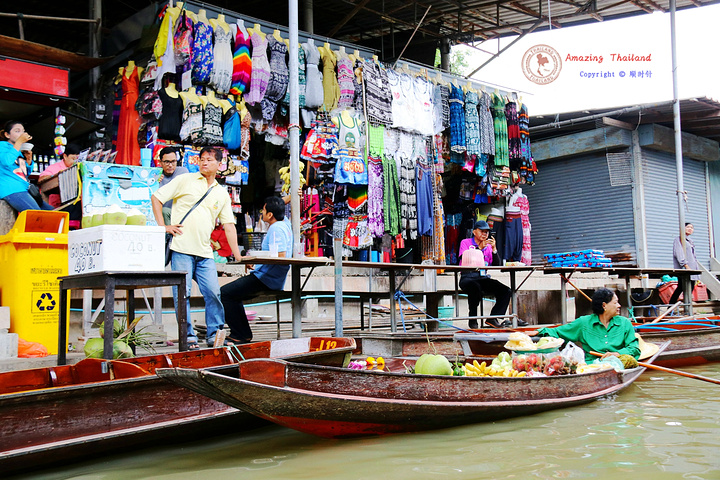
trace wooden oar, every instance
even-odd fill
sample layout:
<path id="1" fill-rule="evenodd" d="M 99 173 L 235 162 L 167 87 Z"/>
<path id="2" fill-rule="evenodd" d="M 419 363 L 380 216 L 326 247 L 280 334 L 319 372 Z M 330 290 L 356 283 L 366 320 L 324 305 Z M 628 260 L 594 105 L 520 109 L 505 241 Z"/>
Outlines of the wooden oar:
<path id="1" fill-rule="evenodd" d="M 643 362 L 638 362 L 639 365 L 644 367 L 650 369 L 661 371 L 674 374 L 685 377 L 690 378 L 720 385 L 720 380 L 715 379 L 699 375 L 689 373 L 664 367 Z M 598 357 L 602 357 L 603 354 L 594 351 L 590 351 L 591 354 Z"/>
<path id="2" fill-rule="evenodd" d="M 656 323 L 660 321 L 671 312 L 676 308 L 683 303 L 682 301 L 678 301 L 676 304 L 671 307 L 658 317 L 650 323 Z"/>
<path id="3" fill-rule="evenodd" d="M 592 299 L 574 284 L 571 282 L 569 278 L 563 276 L 563 279 L 568 283 L 577 291 L 585 297 L 586 299 L 592 303 Z"/>

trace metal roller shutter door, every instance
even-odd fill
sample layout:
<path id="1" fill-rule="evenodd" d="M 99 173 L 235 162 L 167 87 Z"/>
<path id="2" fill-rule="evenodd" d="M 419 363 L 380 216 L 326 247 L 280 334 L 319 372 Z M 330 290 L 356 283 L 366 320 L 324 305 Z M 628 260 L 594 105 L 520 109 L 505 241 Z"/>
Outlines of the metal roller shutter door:
<path id="1" fill-rule="evenodd" d="M 642 150 L 645 185 L 646 228 L 647 234 L 649 268 L 666 268 L 672 266 L 672 247 L 674 239 L 678 236 L 678 218 L 676 190 L 677 184 L 675 158 L 672 154 L 645 149 Z M 683 165 L 684 190 L 688 192 L 688 209 L 685 213 L 685 221 L 693 223 L 695 230 L 691 238 L 695 244 L 698 261 L 708 268 L 710 254 L 708 216 L 706 189 L 705 162 L 684 158 Z"/>
<path id="2" fill-rule="evenodd" d="M 542 254 L 589 249 L 598 249 L 609 252 L 626 251 L 635 255 L 635 241 L 633 225 L 633 206 L 631 186 L 611 186 L 607 161 L 604 154 L 578 156 L 570 159 L 544 161 L 539 166 L 538 184 L 522 189 L 529 198 L 533 263 L 543 263 Z"/>

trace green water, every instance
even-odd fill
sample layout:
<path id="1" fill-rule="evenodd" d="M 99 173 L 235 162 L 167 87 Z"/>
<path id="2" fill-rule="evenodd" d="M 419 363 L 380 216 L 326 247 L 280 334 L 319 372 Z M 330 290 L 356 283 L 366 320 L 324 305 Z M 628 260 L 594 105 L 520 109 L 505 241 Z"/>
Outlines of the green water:
<path id="1" fill-rule="evenodd" d="M 369 480 L 388 479 L 549 479 L 553 478 L 594 479 L 720 479 L 720 386 L 658 372 L 648 372 L 620 395 L 583 406 L 514 419 L 431 432 L 349 440 L 326 440 L 278 427 L 267 427 L 250 433 L 221 437 L 194 443 L 149 449 L 35 473 L 26 477 L 35 479 L 134 480 L 315 479 Z M 709 377 L 720 378 L 720 364 L 685 369 Z"/>

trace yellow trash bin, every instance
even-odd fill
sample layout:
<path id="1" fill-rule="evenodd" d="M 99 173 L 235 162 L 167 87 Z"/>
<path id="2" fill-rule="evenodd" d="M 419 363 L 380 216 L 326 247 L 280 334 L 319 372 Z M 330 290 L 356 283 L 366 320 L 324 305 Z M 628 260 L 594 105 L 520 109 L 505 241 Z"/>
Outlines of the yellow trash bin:
<path id="1" fill-rule="evenodd" d="M 69 214 L 65 212 L 29 210 L 19 214 L 14 226 L 7 235 L 0 236 L 0 288 L 0 305 L 10 307 L 11 326 L 10 331 L 19 335 L 22 339 L 41 343 L 47 348 L 50 354 L 58 354 L 59 290 L 58 277 L 68 275 L 68 232 Z"/>

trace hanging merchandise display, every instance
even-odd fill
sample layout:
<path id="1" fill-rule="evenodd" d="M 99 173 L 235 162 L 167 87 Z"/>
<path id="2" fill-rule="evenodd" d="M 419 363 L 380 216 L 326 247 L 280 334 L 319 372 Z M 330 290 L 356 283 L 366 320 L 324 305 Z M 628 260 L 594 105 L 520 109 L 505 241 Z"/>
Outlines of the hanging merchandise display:
<path id="1" fill-rule="evenodd" d="M 457 264 L 459 244 L 477 220 L 488 220 L 504 260 L 530 263 L 529 203 L 518 186 L 534 181 L 537 170 L 533 162 L 529 133 L 528 106 L 515 94 L 488 92 L 482 87 L 439 72 L 429 76 L 426 71 L 401 61 L 397 68 L 339 46 L 309 38 L 298 48 L 298 100 L 301 111 L 300 161 L 303 177 L 300 193 L 301 240 L 308 255 L 333 255 Z M 195 13 L 179 6 L 168 7 L 158 16 L 159 30 L 146 76 L 130 62 L 120 73 L 117 149 L 119 163 L 139 164 L 139 146 L 151 148 L 156 162 L 163 147 L 179 148 L 179 162 L 191 172 L 198 171 L 200 148 L 217 147 L 223 155 L 217 178 L 229 188 L 234 212 L 241 214 L 243 231 L 252 232 L 258 223 L 263 199 L 272 194 L 284 195 L 289 215 L 289 162 L 289 42 L 280 29 L 254 23 L 251 29 L 228 12 L 212 14 L 202 8 Z M 342 239 L 343 251 L 333 252 L 333 239 Z"/>

